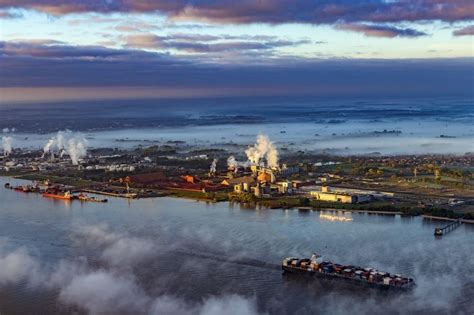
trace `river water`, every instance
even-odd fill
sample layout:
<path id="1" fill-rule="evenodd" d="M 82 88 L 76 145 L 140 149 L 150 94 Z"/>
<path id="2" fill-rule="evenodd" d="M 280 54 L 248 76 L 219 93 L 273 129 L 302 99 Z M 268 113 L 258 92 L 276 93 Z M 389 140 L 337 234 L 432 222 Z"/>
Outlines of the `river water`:
<path id="1" fill-rule="evenodd" d="M 219 314 L 269 313 L 273 314 L 308 313 L 345 314 L 349 313 L 392 314 L 472 314 L 474 310 L 474 226 L 465 224 L 439 240 L 433 237 L 434 227 L 445 223 L 415 218 L 394 216 L 285 210 L 255 210 L 225 203 L 212 204 L 181 199 L 165 198 L 133 200 L 110 198 L 108 203 L 92 203 L 68 202 L 46 199 L 39 195 L 20 193 L 2 188 L 5 182 L 20 183 L 17 179 L 0 178 L 0 308 L 1 314 L 49 313 L 168 314 L 186 313 Z M 283 276 L 278 266 L 282 258 L 289 256 L 308 256 L 316 250 L 327 259 L 341 263 L 375 267 L 380 270 L 414 277 L 418 285 L 411 293 L 391 293 L 339 283 Z"/>

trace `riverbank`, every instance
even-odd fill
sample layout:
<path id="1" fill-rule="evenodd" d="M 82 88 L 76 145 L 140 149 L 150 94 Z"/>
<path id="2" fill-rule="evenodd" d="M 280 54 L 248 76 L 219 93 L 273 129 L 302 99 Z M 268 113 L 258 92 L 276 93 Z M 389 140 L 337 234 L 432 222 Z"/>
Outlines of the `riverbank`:
<path id="1" fill-rule="evenodd" d="M 373 214 L 388 215 L 404 215 L 404 213 L 399 211 L 384 211 L 364 210 L 351 210 L 331 209 L 312 209 L 315 211 L 330 211 L 337 212 L 342 211 L 342 212 L 361 213 Z"/>
<path id="2" fill-rule="evenodd" d="M 294 209 L 318 211 L 344 211 L 356 213 L 361 213 L 387 215 L 422 216 L 428 218 L 441 218 L 447 220 L 456 220 L 466 215 L 447 209 L 441 208 L 422 208 L 415 204 L 403 202 L 396 203 L 385 201 L 378 201 L 362 204 L 354 204 L 320 201 L 304 196 L 286 196 L 262 198 L 257 198 L 251 194 L 237 194 L 230 192 L 208 192 L 177 190 L 169 190 L 151 189 L 143 190 L 132 188 L 129 193 L 124 192 L 124 188 L 107 185 L 106 189 L 102 190 L 96 187 L 103 186 L 105 183 L 68 177 L 34 174 L 25 174 L 18 176 L 14 176 L 13 178 L 36 181 L 42 181 L 47 180 L 53 183 L 73 187 L 73 190 L 118 197 L 132 198 L 166 197 L 166 196 L 189 199 L 208 202 L 229 202 L 238 203 L 248 208 L 287 209 Z M 467 223 L 473 223 L 472 215 L 468 212 L 467 217 L 462 219 Z"/>
<path id="3" fill-rule="evenodd" d="M 447 221 L 454 222 L 452 221 L 457 221 L 458 219 L 449 218 L 445 217 L 433 216 L 427 215 L 423 215 L 421 216 L 425 219 L 434 220 Z M 460 219 L 463 223 L 472 224 L 474 224 L 474 220 L 468 219 Z"/>

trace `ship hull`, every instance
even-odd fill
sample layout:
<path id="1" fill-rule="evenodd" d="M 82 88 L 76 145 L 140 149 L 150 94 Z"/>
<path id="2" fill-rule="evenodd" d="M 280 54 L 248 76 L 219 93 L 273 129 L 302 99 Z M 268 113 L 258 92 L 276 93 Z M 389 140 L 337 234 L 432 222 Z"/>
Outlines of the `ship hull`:
<path id="1" fill-rule="evenodd" d="M 64 200 L 71 200 L 74 198 L 71 196 L 64 196 L 53 194 L 49 194 L 45 193 L 44 195 L 43 193 L 43 197 L 55 199 Z"/>
<path id="2" fill-rule="evenodd" d="M 413 286 L 404 286 L 386 285 L 379 283 L 370 282 L 364 279 L 355 278 L 351 277 L 344 276 L 340 274 L 334 273 L 327 273 L 320 271 L 315 271 L 308 268 L 308 269 L 290 266 L 282 266 L 282 269 L 285 274 L 295 274 L 307 277 L 312 277 L 325 280 L 329 280 L 340 281 L 367 287 L 375 288 L 384 290 L 405 291 L 412 289 Z"/>

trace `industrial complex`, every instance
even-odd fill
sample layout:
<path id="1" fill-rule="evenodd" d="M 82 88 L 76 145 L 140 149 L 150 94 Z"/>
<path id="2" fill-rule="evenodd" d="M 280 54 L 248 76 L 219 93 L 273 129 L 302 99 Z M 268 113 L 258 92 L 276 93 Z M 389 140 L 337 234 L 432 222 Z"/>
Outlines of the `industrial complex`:
<path id="1" fill-rule="evenodd" d="M 268 137 L 258 136 L 255 145 L 232 151 L 219 148 L 193 148 L 181 142 L 132 149 L 84 148 L 78 139 L 74 148 L 52 150 L 55 143 L 42 150 L 15 149 L 0 157 L 0 172 L 5 175 L 34 180 L 39 184 L 45 182 L 50 185 L 41 189 L 42 194 L 54 188 L 61 195 L 68 191 L 78 194 L 98 194 L 129 198 L 158 197 L 168 195 L 211 201 L 230 201 L 271 208 L 292 208 L 364 210 L 413 215 L 421 214 L 445 217 L 470 219 L 474 210 L 474 182 L 473 177 L 474 155 L 454 156 L 404 156 L 384 157 L 362 156 L 339 157 L 288 152 L 282 155 Z M 36 192 L 37 186 L 18 190 Z"/>

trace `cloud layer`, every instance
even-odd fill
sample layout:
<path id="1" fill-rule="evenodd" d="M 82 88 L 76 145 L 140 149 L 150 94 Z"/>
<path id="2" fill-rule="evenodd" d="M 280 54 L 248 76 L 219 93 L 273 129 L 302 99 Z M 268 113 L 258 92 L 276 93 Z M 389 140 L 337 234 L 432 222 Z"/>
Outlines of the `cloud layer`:
<path id="1" fill-rule="evenodd" d="M 474 34 L 474 25 L 472 25 L 454 31 L 453 34 L 455 36 L 473 36 Z"/>
<path id="2" fill-rule="evenodd" d="M 156 258 L 158 254 L 154 244 L 149 240 L 111 232 L 105 225 L 79 227 L 73 235 L 73 239 L 78 247 L 99 252 L 100 262 L 93 263 L 83 256 L 73 259 L 65 259 L 52 266 L 45 266 L 25 248 L 15 248 L 5 240 L 0 241 L 0 287 L 25 283 L 32 290 L 51 290 L 57 293 L 57 299 L 61 305 L 78 308 L 89 314 L 196 314 L 210 315 L 225 314 L 239 314 L 249 315 L 258 313 L 255 299 L 233 294 L 203 298 L 201 303 L 193 303 L 179 297 L 171 295 L 153 295 L 146 291 L 136 276 L 134 268 L 152 258 Z"/>
<path id="3" fill-rule="evenodd" d="M 174 19 L 203 20 L 224 23 L 305 23 L 317 24 L 332 23 L 340 21 L 351 22 L 367 21 L 378 22 L 418 21 L 427 20 L 440 20 L 449 22 L 470 20 L 474 18 L 473 2 L 469 0 L 415 0 L 411 1 L 401 0 L 396 1 L 370 0 L 355 1 L 349 0 L 328 0 L 320 1 L 304 0 L 296 2 L 287 0 L 269 0 L 263 1 L 245 0 L 241 1 L 221 0 L 201 0 L 197 1 L 181 0 L 172 1 L 160 0 L 155 1 L 141 0 L 85 0 L 81 1 L 69 0 L 0 0 L 0 8 L 25 8 L 38 10 L 51 14 L 59 15 L 71 13 L 92 12 L 106 13 L 117 12 L 159 12 Z"/>
<path id="4" fill-rule="evenodd" d="M 364 34 L 365 36 L 374 37 L 385 37 L 389 38 L 398 37 L 416 37 L 428 35 L 426 33 L 418 31 L 414 29 L 410 28 L 399 28 L 391 26 L 379 25 L 357 24 L 342 24 L 335 27 L 339 29 L 356 32 Z"/>
<path id="5" fill-rule="evenodd" d="M 162 49 L 171 49 L 194 53 L 212 53 L 235 52 L 246 52 L 259 51 L 260 55 L 264 51 L 269 51 L 276 48 L 283 47 L 294 47 L 299 45 L 312 43 L 309 39 L 294 40 L 296 41 L 287 40 L 281 40 L 273 36 L 224 36 L 189 34 L 174 34 L 167 36 L 160 36 L 144 33 L 146 34 L 133 34 L 125 37 L 126 45 L 135 48 Z"/>
<path id="6" fill-rule="evenodd" d="M 245 244 L 257 231 L 246 233 L 232 231 L 230 239 L 223 239 L 221 231 L 204 225 L 168 230 L 157 239 L 149 239 L 120 232 L 113 232 L 103 225 L 78 226 L 71 236 L 73 253 L 92 253 L 92 258 L 80 256 L 52 263 L 50 259 L 40 260 L 41 253 L 33 254 L 24 247 L 19 248 L 5 241 L 0 242 L 0 271 L 0 287 L 27 285 L 26 289 L 56 292 L 59 305 L 82 310 L 90 314 L 245 314 L 257 314 L 260 308 L 271 313 L 282 312 L 337 314 L 347 314 L 348 310 L 358 314 L 385 313 L 390 314 L 396 311 L 400 313 L 472 313 L 472 304 L 469 298 L 472 294 L 471 286 L 473 276 L 468 263 L 446 265 L 447 258 L 434 261 L 426 269 L 426 261 L 409 259 L 422 251 L 430 254 L 439 252 L 439 243 L 417 240 L 408 247 L 403 247 L 395 257 L 374 264 L 394 270 L 404 266 L 415 276 L 417 287 L 409 294 L 379 294 L 374 291 L 364 290 L 358 293 L 352 288 L 335 287 L 329 288 L 318 281 L 298 282 L 276 280 L 277 291 L 271 278 L 280 279 L 279 264 L 254 271 L 250 274 L 263 273 L 269 277 L 248 280 L 253 284 L 241 286 L 246 268 L 263 267 L 262 263 L 272 262 L 274 257 L 288 254 L 288 248 L 282 247 L 278 238 L 274 240 L 265 239 L 260 246 L 269 246 L 268 251 L 273 253 L 263 261 L 248 259 L 264 254 L 256 248 L 250 249 Z M 228 292 L 216 296 L 194 291 L 198 299 L 185 298 L 185 290 L 175 289 L 183 286 L 183 277 L 190 276 L 194 278 L 190 283 L 215 284 L 217 280 L 208 278 L 215 274 L 225 278 L 215 290 L 219 292 Z M 354 252 L 342 251 L 332 258 L 343 261 L 356 261 L 365 260 L 387 250 L 386 240 L 379 240 Z M 257 292 L 257 296 L 233 294 L 241 287 L 251 291 L 254 284 L 263 280 L 259 288 L 271 287 L 270 293 L 275 295 L 274 299 L 268 299 L 265 292 Z M 470 257 L 469 244 L 461 242 L 455 256 L 465 263 Z M 136 246 L 150 249 L 148 256 L 139 254 L 137 259 L 129 260 L 131 252 L 136 251 Z M 172 267 L 162 272 L 155 272 L 156 262 L 164 261 L 161 266 Z M 293 247 L 291 251 L 296 253 L 307 250 L 306 245 Z M 112 257 L 105 253 L 122 244 Z M 302 244 L 311 244 L 307 239 L 302 238 Z M 182 243 L 185 239 L 194 241 Z"/>
<path id="7" fill-rule="evenodd" d="M 258 57 L 245 50 L 237 57 L 230 59 L 231 63 L 198 57 L 178 58 L 165 53 L 150 52 L 131 49 L 114 49 L 95 46 L 74 46 L 62 44 L 47 44 L 35 42 L 0 42 L 0 61 L 2 65 L 0 84 L 4 101 L 8 101 L 11 97 L 29 97 L 27 91 L 21 92 L 18 88 L 57 88 L 57 96 L 71 88 L 84 89 L 70 92 L 79 97 L 84 93 L 89 93 L 92 98 L 99 98 L 100 93 L 107 98 L 127 96 L 138 98 L 163 96 L 170 97 L 195 97 L 224 95 L 229 96 L 276 95 L 349 96 L 408 96 L 471 95 L 474 82 L 472 58 L 444 59 L 385 60 L 381 59 L 317 59 L 282 57 L 277 59 Z M 44 95 L 37 94 L 38 99 L 53 94 L 45 89 Z M 274 45 L 283 44 L 270 38 L 266 40 Z M 167 45 L 174 45 L 173 40 L 166 39 Z M 200 41 L 207 46 L 205 39 Z M 219 46 L 213 50 L 225 48 Z"/>

